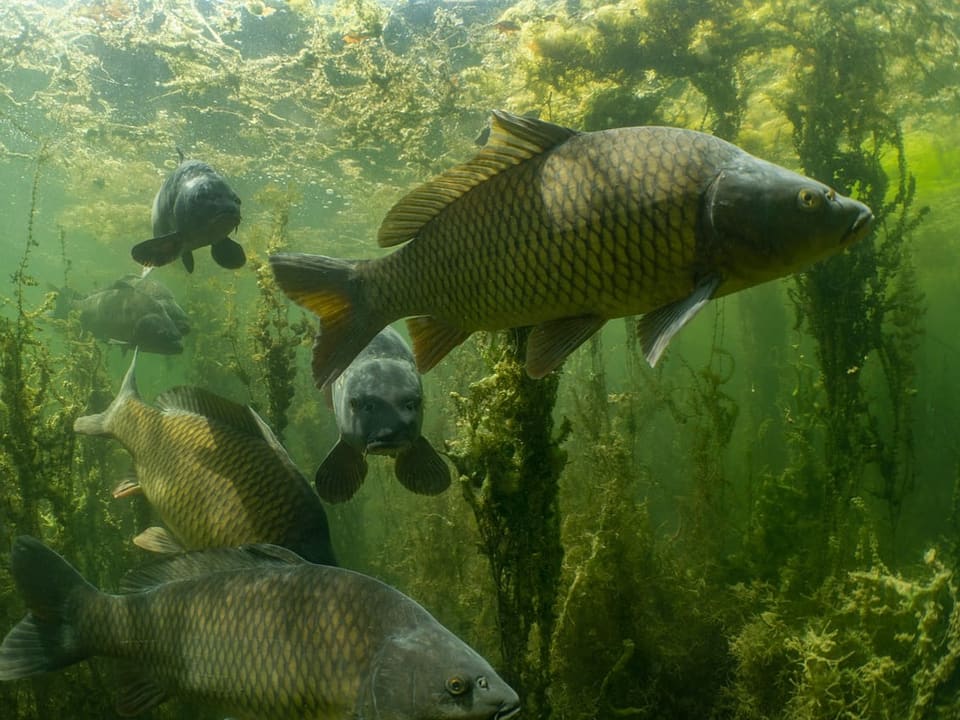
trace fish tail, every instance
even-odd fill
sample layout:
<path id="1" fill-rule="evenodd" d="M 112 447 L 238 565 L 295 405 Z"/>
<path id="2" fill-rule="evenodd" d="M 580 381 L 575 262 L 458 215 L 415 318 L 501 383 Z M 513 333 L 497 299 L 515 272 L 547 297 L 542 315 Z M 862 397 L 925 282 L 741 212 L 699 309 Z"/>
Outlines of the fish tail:
<path id="1" fill-rule="evenodd" d="M 76 609 L 85 602 L 82 597 L 99 595 L 99 591 L 91 585 L 63 558 L 38 540 L 27 535 L 16 538 L 12 551 L 12 571 L 15 582 L 28 607 L 29 613 L 9 633 L 0 645 L 0 681 L 23 678 L 59 669 L 85 659 L 90 654 L 80 644 L 79 635 L 73 625 Z"/>
<path id="2" fill-rule="evenodd" d="M 135 371 L 138 351 L 135 347 L 132 360 L 118 393 L 107 409 L 103 412 L 77 418 L 74 423 L 74 431 L 79 434 L 92 435 L 112 435 L 113 419 L 119 408 L 131 398 L 138 399 L 139 395 L 136 382 Z"/>
<path id="3" fill-rule="evenodd" d="M 368 305 L 360 276 L 357 272 L 358 262 L 343 260 L 317 255 L 292 253 L 272 255 L 270 261 L 278 285 L 289 298 L 317 315 L 321 326 L 313 350 L 313 368 L 314 378 L 320 389 L 329 386 L 388 322 Z"/>

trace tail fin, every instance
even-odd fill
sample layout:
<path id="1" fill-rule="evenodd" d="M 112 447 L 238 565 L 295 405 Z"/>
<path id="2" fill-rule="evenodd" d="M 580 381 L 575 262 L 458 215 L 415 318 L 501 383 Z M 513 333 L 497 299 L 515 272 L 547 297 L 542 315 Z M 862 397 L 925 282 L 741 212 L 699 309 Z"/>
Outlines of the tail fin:
<path id="1" fill-rule="evenodd" d="M 321 327 L 314 346 L 313 365 L 314 378 L 319 388 L 327 388 L 388 322 L 366 306 L 361 283 L 356 271 L 357 262 L 336 259 L 318 255 L 291 253 L 270 256 L 270 261 L 278 285 L 289 298 L 319 316 Z"/>
<path id="2" fill-rule="evenodd" d="M 78 644 L 78 634 L 71 624 L 79 595 L 99 593 L 69 563 L 38 540 L 28 536 L 21 536 L 15 541 L 12 552 L 12 569 L 15 582 L 28 607 L 29 614 L 10 631 L 0 646 L 0 681 L 23 678 L 59 669 L 83 660 L 89 654 Z"/>
<path id="3" fill-rule="evenodd" d="M 75 302 L 81 299 L 80 293 L 68 287 L 56 288 L 56 298 L 53 310 L 51 314 L 54 319 L 66 319 Z"/>
<path id="4" fill-rule="evenodd" d="M 74 431 L 79 434 L 94 435 L 112 435 L 112 420 L 118 409 L 131 398 L 138 399 L 139 395 L 137 388 L 135 376 L 135 368 L 139 350 L 135 349 L 131 363 L 117 395 L 110 405 L 104 412 L 77 418 L 74 423 Z"/>

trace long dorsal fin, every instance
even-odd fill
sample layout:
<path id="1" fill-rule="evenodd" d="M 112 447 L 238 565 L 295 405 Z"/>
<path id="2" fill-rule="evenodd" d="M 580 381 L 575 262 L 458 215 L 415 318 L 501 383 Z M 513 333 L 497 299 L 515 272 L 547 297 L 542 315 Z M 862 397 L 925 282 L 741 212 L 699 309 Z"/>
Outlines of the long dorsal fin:
<path id="1" fill-rule="evenodd" d="M 163 410 L 169 412 L 181 412 L 199 415 L 225 424 L 239 431 L 262 438 L 262 426 L 249 407 L 234 402 L 202 388 L 191 386 L 177 386 L 158 395 L 155 402 Z"/>
<path id="2" fill-rule="evenodd" d="M 382 247 L 391 247 L 412 239 L 423 226 L 437 215 L 448 205 L 473 188 L 506 169 L 521 163 L 561 144 L 579 132 L 534 118 L 518 116 L 504 111 L 496 110 L 492 113 L 490 138 L 485 146 L 472 160 L 454 167 L 408 194 L 387 213 L 378 233 L 378 244 Z"/>
<path id="3" fill-rule="evenodd" d="M 293 566 L 307 563 L 301 557 L 292 551 L 273 545 L 260 544 L 244 546 L 237 548 L 215 549 L 183 553 L 137 569 L 129 573 L 121 582 L 121 591 L 126 593 L 146 590 L 171 582 L 190 579 L 212 573 L 285 565 Z"/>

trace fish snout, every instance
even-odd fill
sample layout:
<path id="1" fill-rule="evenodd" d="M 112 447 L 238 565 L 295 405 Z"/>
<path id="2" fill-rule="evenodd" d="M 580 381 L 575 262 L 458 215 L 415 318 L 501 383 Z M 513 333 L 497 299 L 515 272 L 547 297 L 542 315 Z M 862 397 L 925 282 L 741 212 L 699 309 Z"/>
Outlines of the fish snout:
<path id="1" fill-rule="evenodd" d="M 516 715 L 520 712 L 521 708 L 519 697 L 514 693 L 513 697 L 501 703 L 497 710 L 494 713 L 492 720 L 506 720 Z"/>
<path id="2" fill-rule="evenodd" d="M 851 244 L 856 242 L 863 238 L 870 230 L 874 222 L 875 218 L 870 208 L 864 204 L 857 202 L 859 212 L 848 230 L 843 240 L 845 244 Z"/>
<path id="3" fill-rule="evenodd" d="M 408 447 L 415 438 L 408 427 L 386 427 L 378 430 L 367 437 L 366 446 L 367 452 L 371 454 L 392 454 L 401 449 Z"/>

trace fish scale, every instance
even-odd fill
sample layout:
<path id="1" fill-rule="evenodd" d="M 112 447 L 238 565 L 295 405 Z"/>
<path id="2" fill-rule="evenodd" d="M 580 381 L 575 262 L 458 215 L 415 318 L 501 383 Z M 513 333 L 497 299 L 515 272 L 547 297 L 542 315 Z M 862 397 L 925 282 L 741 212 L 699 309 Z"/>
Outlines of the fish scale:
<path id="1" fill-rule="evenodd" d="M 398 249 L 373 260 L 348 260 L 298 253 L 277 254 L 270 259 L 278 284 L 288 297 L 319 315 L 321 331 L 314 346 L 313 370 L 317 384 L 328 387 L 382 326 L 406 317 L 419 370 L 426 372 L 474 331 L 533 326 L 527 342 L 526 368 L 531 377 L 543 377 L 611 318 L 643 314 L 639 325 L 640 345 L 652 366 L 674 336 L 710 300 L 792 273 L 847 247 L 867 234 L 874 218 L 868 208 L 821 183 L 755 157 L 721 139 L 696 131 L 665 127 L 637 127 L 582 133 L 531 118 L 495 111 L 488 143 L 475 158 L 446 172 L 405 196 L 387 214 L 378 233 L 379 245 Z"/>
<path id="2" fill-rule="evenodd" d="M 318 497 L 273 435 L 252 410 L 196 388 L 178 388 L 161 395 L 157 400 L 168 407 L 162 410 L 146 404 L 138 397 L 134 381 L 135 356 L 118 396 L 105 413 L 79 418 L 74 426 L 77 432 L 115 437 L 133 456 L 138 487 L 180 545 L 187 549 L 233 546 L 264 541 L 288 547 L 315 562 L 335 564 L 325 511 Z"/>
<path id="3" fill-rule="evenodd" d="M 217 708 L 236 717 L 261 720 L 326 720 L 367 717 L 419 720 L 452 716 L 467 720 L 505 720 L 520 710 L 518 696 L 478 654 L 442 626 L 414 601 L 375 579 L 343 569 L 312 564 L 281 547 L 262 545 L 181 554 L 133 572 L 125 581 L 125 595 L 108 595 L 91 586 L 61 557 L 32 537 L 19 537 L 13 545 L 12 574 L 30 612 L 0 644 L 0 681 L 24 678 L 52 671 L 94 656 L 119 659 L 121 685 L 116 709 L 122 717 L 140 714 L 174 696 Z"/>

